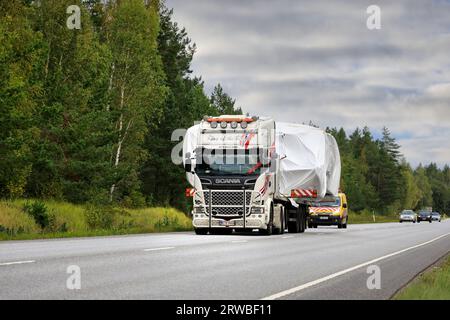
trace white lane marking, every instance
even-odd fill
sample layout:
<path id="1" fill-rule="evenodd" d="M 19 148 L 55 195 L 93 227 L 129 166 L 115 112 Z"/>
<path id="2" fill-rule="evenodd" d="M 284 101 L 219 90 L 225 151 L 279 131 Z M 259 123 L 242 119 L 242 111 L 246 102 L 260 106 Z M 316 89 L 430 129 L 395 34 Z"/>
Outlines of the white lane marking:
<path id="1" fill-rule="evenodd" d="M 174 247 L 163 247 L 159 248 L 153 248 L 145 249 L 143 250 L 147 252 L 151 251 L 155 251 L 168 250 L 176 248 Z"/>
<path id="2" fill-rule="evenodd" d="M 304 284 L 281 292 L 263 298 L 260 300 L 274 300 L 308 288 L 329 280 L 350 272 L 358 269 L 375 263 L 379 261 L 408 251 L 431 243 L 449 235 L 450 233 L 445 234 L 440 236 L 423 243 L 391 253 L 387 255 L 371 260 L 355 266 L 332 274 L 327 276 Z"/>
<path id="3" fill-rule="evenodd" d="M 235 240 L 230 242 L 234 243 L 245 243 L 249 241 L 246 240 Z"/>
<path id="4" fill-rule="evenodd" d="M 10 262 L 0 263 L 0 266 L 6 266 L 13 265 L 24 264 L 33 263 L 36 261 L 34 260 L 28 260 L 26 261 L 22 261 Z"/>
<path id="5" fill-rule="evenodd" d="M 280 238 L 285 239 L 293 238 L 293 236 L 284 236 Z"/>

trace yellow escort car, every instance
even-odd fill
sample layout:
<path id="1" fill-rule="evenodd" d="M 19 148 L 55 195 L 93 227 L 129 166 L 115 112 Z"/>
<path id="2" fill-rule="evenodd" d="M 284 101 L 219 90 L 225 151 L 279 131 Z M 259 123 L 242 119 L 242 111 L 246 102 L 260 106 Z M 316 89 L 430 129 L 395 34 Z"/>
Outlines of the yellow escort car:
<path id="1" fill-rule="evenodd" d="M 346 197 L 344 193 L 340 193 L 335 197 L 326 197 L 320 201 L 310 203 L 308 222 L 308 228 L 317 228 L 318 225 L 336 225 L 340 228 L 347 228 L 348 216 L 348 208 L 347 201 Z"/>

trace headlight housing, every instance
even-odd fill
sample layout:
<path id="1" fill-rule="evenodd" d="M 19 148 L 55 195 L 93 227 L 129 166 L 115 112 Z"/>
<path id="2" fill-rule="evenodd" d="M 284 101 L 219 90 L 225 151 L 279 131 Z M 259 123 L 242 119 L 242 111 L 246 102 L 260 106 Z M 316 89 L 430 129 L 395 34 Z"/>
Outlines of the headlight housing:
<path id="1" fill-rule="evenodd" d="M 251 214 L 264 214 L 264 208 L 262 207 L 252 207 L 251 210 Z"/>
<path id="2" fill-rule="evenodd" d="M 205 213 L 205 211 L 203 207 L 197 206 L 199 207 L 195 207 L 193 208 L 194 214 L 200 214 Z"/>

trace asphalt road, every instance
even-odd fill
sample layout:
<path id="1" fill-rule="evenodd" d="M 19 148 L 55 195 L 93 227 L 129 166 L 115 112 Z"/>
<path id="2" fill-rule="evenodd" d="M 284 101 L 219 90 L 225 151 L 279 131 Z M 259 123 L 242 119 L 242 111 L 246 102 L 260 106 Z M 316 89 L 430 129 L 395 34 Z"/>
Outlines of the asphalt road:
<path id="1" fill-rule="evenodd" d="M 416 275 L 450 251 L 450 220 L 441 222 L 413 224 L 400 223 L 351 225 L 345 230 L 334 227 L 321 227 L 307 230 L 304 234 L 287 234 L 267 237 L 258 235 L 198 236 L 192 233 L 176 233 L 67 239 L 0 242 L 0 299 L 263 299 L 387 299 Z M 81 290 L 67 290 L 66 282 L 70 275 L 66 269 L 73 264 L 79 266 L 81 271 Z M 381 289 L 368 289 L 367 280 L 370 275 L 366 270 L 373 265 L 380 267 Z"/>

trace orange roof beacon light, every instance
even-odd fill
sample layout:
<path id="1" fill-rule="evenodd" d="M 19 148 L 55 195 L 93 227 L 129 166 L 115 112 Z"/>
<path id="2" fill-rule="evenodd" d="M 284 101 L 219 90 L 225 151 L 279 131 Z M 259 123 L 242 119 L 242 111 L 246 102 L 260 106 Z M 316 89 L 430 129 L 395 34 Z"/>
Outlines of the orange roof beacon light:
<path id="1" fill-rule="evenodd" d="M 249 123 L 253 122 L 258 120 L 258 117 L 254 116 L 252 117 L 235 115 L 237 116 L 223 116 L 215 117 L 205 116 L 202 120 L 209 122 L 211 126 L 213 129 L 217 128 L 219 123 L 222 129 L 225 129 L 228 125 L 228 123 L 230 123 L 230 127 L 235 130 L 238 126 L 239 123 L 242 129 L 246 129 Z"/>

